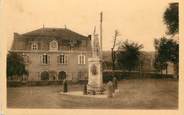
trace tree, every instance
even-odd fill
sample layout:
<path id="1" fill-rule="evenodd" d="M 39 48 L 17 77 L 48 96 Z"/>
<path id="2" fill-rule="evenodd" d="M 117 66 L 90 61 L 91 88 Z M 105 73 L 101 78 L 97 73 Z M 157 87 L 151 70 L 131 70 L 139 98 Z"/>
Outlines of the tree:
<path id="1" fill-rule="evenodd" d="M 157 55 L 156 53 L 155 58 L 154 65 L 155 69 L 161 73 L 161 76 L 163 74 L 163 70 L 166 70 L 166 75 L 167 73 L 167 67 L 168 65 L 166 61 L 163 61 L 162 57 L 159 57 L 158 53 Z"/>
<path id="2" fill-rule="evenodd" d="M 117 43 L 117 37 L 121 34 L 119 34 L 118 30 L 115 30 L 114 36 L 113 39 L 113 45 L 111 49 L 112 65 L 112 70 L 116 69 L 115 68 L 116 52 L 114 50 L 117 44 L 116 41 Z"/>
<path id="3" fill-rule="evenodd" d="M 179 54 L 179 44 L 175 41 L 173 39 L 168 39 L 165 37 L 163 37 L 159 39 L 155 39 L 154 44 L 156 50 L 155 61 L 154 65 L 156 69 L 160 71 L 162 75 L 162 70 L 166 69 L 166 73 L 167 75 L 167 70 L 168 62 L 169 62 L 173 63 L 176 69 L 176 73 L 178 78 L 178 72 Z M 172 37 L 171 38 L 176 34 L 178 33 L 178 14 L 178 3 L 171 3 L 169 7 L 168 7 L 164 13 L 163 18 L 164 23 L 167 25 L 168 32 L 167 33 L 168 35 L 172 35 Z"/>
<path id="4" fill-rule="evenodd" d="M 156 50 L 155 65 L 154 63 L 155 67 L 155 68 L 159 69 L 162 73 L 162 70 L 166 69 L 166 74 L 167 72 L 167 66 L 168 64 L 166 63 L 170 62 L 178 66 L 179 58 L 179 54 L 178 56 L 179 50 L 179 45 L 175 40 L 171 39 L 167 39 L 166 37 L 163 37 L 159 39 L 155 39 L 154 44 Z M 178 69 L 178 67 L 176 68 Z M 178 72 L 178 70 L 176 71 Z"/>
<path id="5" fill-rule="evenodd" d="M 25 67 L 25 65 L 23 57 L 17 53 L 11 52 L 9 52 L 7 56 L 7 76 L 11 78 L 12 80 L 14 75 L 20 76 L 22 77 L 23 75 L 27 75 L 28 73 Z"/>
<path id="6" fill-rule="evenodd" d="M 179 20 L 178 17 L 179 17 L 178 12 L 178 3 L 174 3 L 170 4 L 170 5 L 166 10 L 164 13 L 164 17 L 163 15 L 164 22 L 167 26 L 168 31 L 167 34 L 171 35 L 175 35 L 173 34 L 178 33 L 178 27 L 179 23 L 178 25 Z"/>
<path id="7" fill-rule="evenodd" d="M 167 49 L 168 47 L 168 46 L 164 44 L 167 44 L 167 39 L 164 37 L 163 37 L 159 39 L 155 39 L 154 41 L 154 45 L 157 52 L 156 51 L 155 58 L 154 67 L 161 72 L 162 75 L 162 71 L 166 69 L 166 75 L 167 73 L 167 63 L 169 54 Z"/>
<path id="8" fill-rule="evenodd" d="M 140 56 L 141 52 L 139 51 L 144 47 L 142 46 L 144 45 L 133 42 L 130 42 L 127 40 L 123 42 L 122 42 L 118 49 L 117 60 L 119 63 L 122 69 L 127 69 L 125 70 L 131 71 L 136 68 L 139 64 L 140 60 Z"/>

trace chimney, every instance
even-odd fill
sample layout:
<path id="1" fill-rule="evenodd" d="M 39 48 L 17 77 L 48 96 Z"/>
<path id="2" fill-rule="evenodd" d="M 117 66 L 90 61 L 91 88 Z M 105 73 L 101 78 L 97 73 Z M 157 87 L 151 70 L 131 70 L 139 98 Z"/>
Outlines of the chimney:
<path id="1" fill-rule="evenodd" d="M 91 35 L 88 35 L 88 37 L 91 41 Z"/>

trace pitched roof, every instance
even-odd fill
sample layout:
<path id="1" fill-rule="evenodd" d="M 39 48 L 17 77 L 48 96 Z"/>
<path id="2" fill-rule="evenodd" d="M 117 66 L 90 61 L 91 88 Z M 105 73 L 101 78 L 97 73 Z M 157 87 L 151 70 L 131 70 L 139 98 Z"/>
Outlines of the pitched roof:
<path id="1" fill-rule="evenodd" d="M 51 37 L 67 39 L 85 39 L 89 38 L 89 37 L 79 34 L 71 30 L 64 28 L 42 28 L 29 32 L 23 34 L 21 35 L 29 38 L 30 37 L 45 37 L 43 36 L 47 37 Z"/>

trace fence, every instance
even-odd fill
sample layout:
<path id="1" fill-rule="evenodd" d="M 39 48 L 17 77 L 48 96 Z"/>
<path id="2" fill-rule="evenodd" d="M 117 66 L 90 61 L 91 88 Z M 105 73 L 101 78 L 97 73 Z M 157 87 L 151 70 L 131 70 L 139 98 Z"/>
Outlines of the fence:
<path id="1" fill-rule="evenodd" d="M 134 72 L 130 72 L 114 71 L 116 72 L 108 71 L 104 71 L 103 74 L 103 82 L 108 82 L 106 81 L 112 80 L 112 79 L 113 76 L 117 77 L 118 80 L 129 79 L 145 79 L 149 78 L 156 79 L 164 79 L 171 78 L 171 79 L 175 77 L 171 74 L 166 74 L 168 75 L 164 74 L 162 75 L 158 73 L 146 73 Z M 37 86 L 54 85 L 62 85 L 62 81 L 54 80 L 56 81 L 49 81 L 51 80 L 45 81 L 46 80 L 42 81 L 7 81 L 7 86 L 10 87 L 28 86 Z M 77 83 L 82 84 L 87 82 L 87 80 L 79 80 L 78 82 L 74 82 L 71 80 L 69 80 L 68 83 L 71 84 L 75 84 Z"/>
<path id="2" fill-rule="evenodd" d="M 103 74 L 103 78 L 104 82 L 111 80 L 113 76 L 117 78 L 118 80 L 127 79 L 143 79 L 150 78 L 159 79 L 174 78 L 174 75 L 170 74 L 162 74 L 162 75 L 158 73 L 152 72 L 146 72 L 142 73 L 138 72 L 131 72 L 115 71 L 116 72 L 108 71 L 104 71 Z"/>

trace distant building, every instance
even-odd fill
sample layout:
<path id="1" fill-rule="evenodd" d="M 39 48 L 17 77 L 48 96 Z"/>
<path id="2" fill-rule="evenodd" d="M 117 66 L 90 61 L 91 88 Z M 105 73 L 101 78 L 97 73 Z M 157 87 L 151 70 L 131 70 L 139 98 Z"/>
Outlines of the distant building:
<path id="1" fill-rule="evenodd" d="M 26 64 L 26 69 L 28 70 L 29 74 L 28 76 L 24 76 L 25 79 L 32 80 L 61 80 L 65 78 L 69 80 L 73 80 L 86 79 L 88 74 L 87 75 L 88 67 L 88 58 L 91 57 L 92 53 L 91 46 L 91 36 L 84 36 L 65 28 L 41 28 L 36 30 L 22 34 L 14 33 L 14 38 L 12 46 L 9 52 L 16 52 L 23 56 Z"/>

